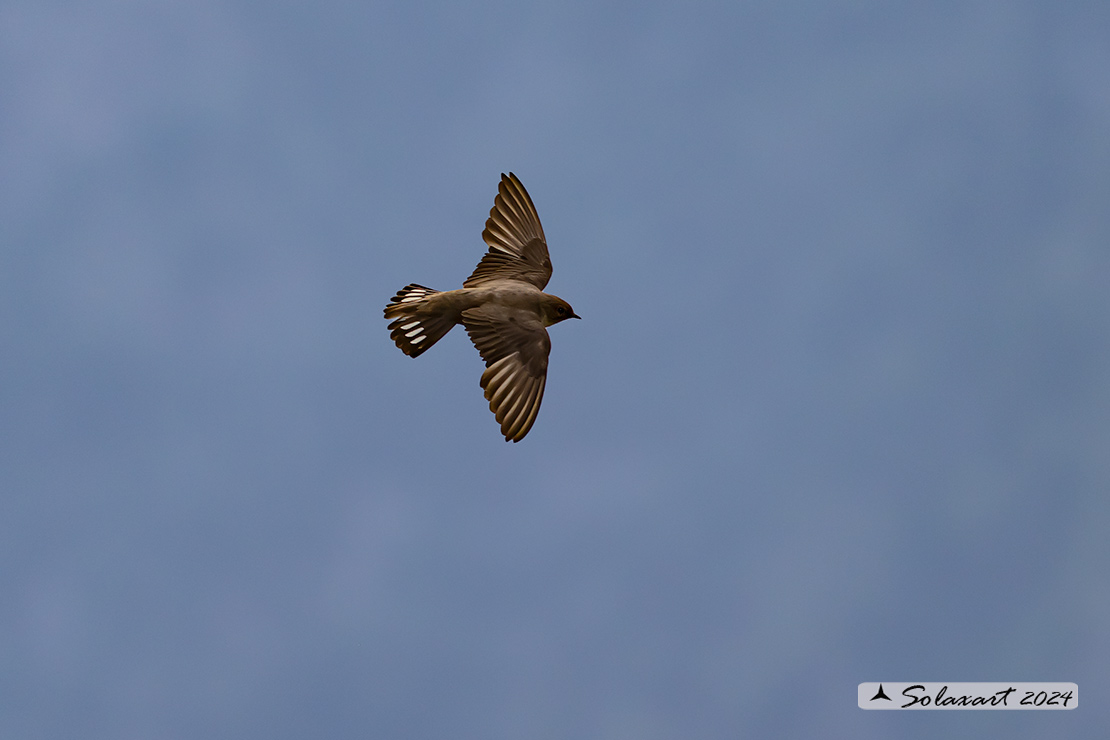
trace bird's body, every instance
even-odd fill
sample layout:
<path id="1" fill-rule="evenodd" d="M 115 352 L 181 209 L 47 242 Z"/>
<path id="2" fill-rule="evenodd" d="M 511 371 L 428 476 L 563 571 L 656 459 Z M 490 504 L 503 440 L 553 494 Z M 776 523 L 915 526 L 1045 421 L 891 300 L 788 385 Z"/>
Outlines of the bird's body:
<path id="1" fill-rule="evenodd" d="M 550 341 L 546 328 L 567 318 L 578 318 L 565 300 L 543 292 L 552 271 L 544 234 L 532 201 L 514 174 L 503 175 L 498 194 L 482 235 L 490 249 L 461 289 L 440 292 L 413 283 L 400 290 L 383 311 L 396 345 L 408 356 L 418 357 L 457 324 L 463 324 L 487 366 L 480 383 L 507 441 L 519 441 L 528 433 L 537 415 L 545 387 Z"/>
<path id="2" fill-rule="evenodd" d="M 416 310 L 415 315 L 437 315 L 454 318 L 454 323 L 462 323 L 461 319 L 463 311 L 484 306 L 489 307 L 497 306 L 509 310 L 520 310 L 537 315 L 542 314 L 555 297 L 547 294 L 528 284 L 518 281 L 501 280 L 479 287 L 429 293 Z"/>

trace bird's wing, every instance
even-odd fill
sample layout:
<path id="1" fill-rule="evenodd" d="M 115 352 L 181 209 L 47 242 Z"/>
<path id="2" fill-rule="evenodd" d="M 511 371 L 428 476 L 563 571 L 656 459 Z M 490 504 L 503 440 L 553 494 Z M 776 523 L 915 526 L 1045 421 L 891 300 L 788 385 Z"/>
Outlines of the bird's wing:
<path id="1" fill-rule="evenodd" d="M 516 442 L 524 438 L 534 423 L 543 397 L 550 349 L 549 335 L 537 316 L 526 311 L 499 306 L 482 306 L 462 311 L 462 323 L 487 366 L 481 377 L 481 386 L 506 440 Z"/>
<path id="2" fill-rule="evenodd" d="M 502 174 L 499 191 L 482 235 L 489 249 L 474 271 L 464 283 L 464 287 L 475 287 L 494 280 L 522 280 L 543 289 L 550 279 L 552 267 L 542 227 L 534 205 L 524 187 L 516 176 L 511 173 L 507 176 Z"/>

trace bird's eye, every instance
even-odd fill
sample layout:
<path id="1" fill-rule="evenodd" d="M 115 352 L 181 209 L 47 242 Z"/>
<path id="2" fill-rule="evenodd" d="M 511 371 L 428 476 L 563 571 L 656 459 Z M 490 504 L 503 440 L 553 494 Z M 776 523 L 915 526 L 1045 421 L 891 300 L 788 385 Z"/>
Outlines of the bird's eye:
<path id="1" fill-rule="evenodd" d="M 557 307 L 557 313 L 561 315 L 566 313 L 565 308 L 561 307 Z"/>

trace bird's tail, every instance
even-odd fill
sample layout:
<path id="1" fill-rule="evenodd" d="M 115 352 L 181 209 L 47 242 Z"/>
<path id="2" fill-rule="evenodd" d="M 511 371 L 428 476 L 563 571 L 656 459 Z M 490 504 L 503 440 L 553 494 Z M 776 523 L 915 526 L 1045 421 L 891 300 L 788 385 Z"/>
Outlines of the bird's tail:
<path id="1" fill-rule="evenodd" d="M 415 284 L 409 284 L 398 292 L 384 310 L 385 319 L 395 319 L 388 326 L 391 332 L 391 337 L 400 349 L 408 356 L 417 357 L 441 339 L 456 323 L 448 315 L 432 310 L 428 310 L 427 299 L 440 292 Z"/>

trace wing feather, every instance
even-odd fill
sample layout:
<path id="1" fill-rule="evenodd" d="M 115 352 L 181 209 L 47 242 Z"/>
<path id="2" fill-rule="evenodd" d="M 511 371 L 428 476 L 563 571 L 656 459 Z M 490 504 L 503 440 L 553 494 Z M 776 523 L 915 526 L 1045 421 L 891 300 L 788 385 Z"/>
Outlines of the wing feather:
<path id="1" fill-rule="evenodd" d="M 500 306 L 483 306 L 463 311 L 461 321 L 487 366 L 481 377 L 481 386 L 506 440 L 516 442 L 524 438 L 534 423 L 543 397 L 551 340 L 539 318 L 526 311 Z"/>
<path id="2" fill-rule="evenodd" d="M 517 280 L 527 282 L 543 290 L 550 278 L 552 269 L 545 237 L 535 206 L 521 182 L 513 173 L 503 174 L 494 204 L 482 235 L 489 249 L 465 283 L 463 287 L 475 287 L 494 280 Z"/>

